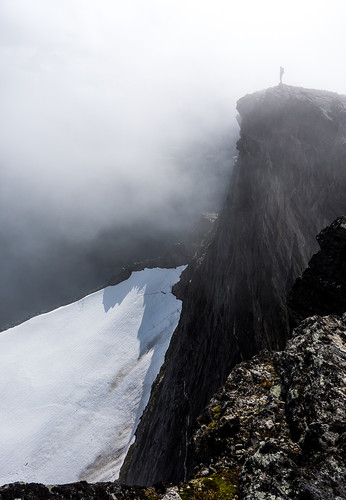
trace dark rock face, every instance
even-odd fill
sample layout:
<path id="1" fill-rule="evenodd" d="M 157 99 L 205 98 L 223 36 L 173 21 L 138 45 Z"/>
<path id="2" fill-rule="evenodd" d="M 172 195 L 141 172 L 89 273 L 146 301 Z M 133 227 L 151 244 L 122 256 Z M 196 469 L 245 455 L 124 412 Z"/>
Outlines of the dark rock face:
<path id="1" fill-rule="evenodd" d="M 334 221 L 330 226 L 326 228 L 317 236 L 317 240 L 321 248 L 319 252 L 313 256 L 309 263 L 309 267 L 304 272 L 301 278 L 297 279 L 290 293 L 288 302 L 291 316 L 291 321 L 294 326 L 298 325 L 303 318 L 317 314 L 321 315 L 332 314 L 342 315 L 346 308 L 346 217 L 343 216 Z"/>
<path id="2" fill-rule="evenodd" d="M 302 273 L 310 257 L 317 249 L 315 235 L 326 225 L 346 210 L 346 171 L 344 167 L 346 156 L 346 98 L 331 93 L 281 86 L 245 97 L 238 102 L 242 135 L 238 143 L 239 157 L 233 171 L 232 183 L 226 203 L 214 229 L 214 237 L 206 241 L 184 274 L 178 293 L 184 297 L 181 319 L 166 356 L 166 361 L 153 387 L 151 398 L 136 434 L 136 442 L 130 451 L 121 473 L 121 479 L 130 484 L 151 484 L 160 480 L 176 482 L 188 476 L 187 444 L 195 420 L 215 392 L 224 382 L 232 367 L 243 359 L 248 359 L 264 348 L 275 349 L 282 348 L 289 336 L 289 325 L 286 296 L 295 279 Z"/>
<path id="3" fill-rule="evenodd" d="M 131 499 L 136 500 L 148 500 L 147 491 L 143 488 L 120 486 L 113 483 L 103 483 L 91 484 L 83 482 L 54 486 L 45 486 L 41 484 L 30 483 L 32 484 L 16 483 L 0 487 L 0 499 L 5 500 L 15 500 L 19 499 L 26 500 L 66 499 L 101 500 L 127 500 Z"/>
<path id="4" fill-rule="evenodd" d="M 152 488 L 146 488 L 133 486 L 119 485 L 111 482 L 95 483 L 91 484 L 84 481 L 63 485 L 47 486 L 35 483 L 16 483 L 0 486 L 0 500 L 46 500 L 50 499 L 57 500 L 152 500 L 182 500 L 177 492 L 178 488 L 163 484 L 159 484 Z"/>

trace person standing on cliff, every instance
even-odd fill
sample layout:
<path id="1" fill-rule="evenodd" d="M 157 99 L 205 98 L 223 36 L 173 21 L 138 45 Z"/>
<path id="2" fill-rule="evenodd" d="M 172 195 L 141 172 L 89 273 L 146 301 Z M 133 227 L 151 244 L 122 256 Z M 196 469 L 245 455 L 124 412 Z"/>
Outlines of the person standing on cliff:
<path id="1" fill-rule="evenodd" d="M 284 72 L 284 68 L 280 66 L 280 84 L 282 84 L 282 79 Z"/>

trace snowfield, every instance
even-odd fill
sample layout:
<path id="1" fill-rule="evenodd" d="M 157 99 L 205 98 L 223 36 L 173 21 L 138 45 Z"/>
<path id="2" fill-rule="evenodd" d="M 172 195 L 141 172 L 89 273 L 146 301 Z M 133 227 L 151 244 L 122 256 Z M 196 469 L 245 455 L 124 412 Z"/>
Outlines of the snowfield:
<path id="1" fill-rule="evenodd" d="M 74 303 L 31 319 L 0 334 L 0 484 L 18 481 L 58 484 L 80 480 L 107 481 L 116 479 L 140 417 L 149 397 L 151 386 L 162 364 L 172 334 L 180 318 L 181 302 L 170 292 L 185 266 L 174 269 L 147 269 L 133 273 L 129 279 L 119 284 L 94 293 Z"/>

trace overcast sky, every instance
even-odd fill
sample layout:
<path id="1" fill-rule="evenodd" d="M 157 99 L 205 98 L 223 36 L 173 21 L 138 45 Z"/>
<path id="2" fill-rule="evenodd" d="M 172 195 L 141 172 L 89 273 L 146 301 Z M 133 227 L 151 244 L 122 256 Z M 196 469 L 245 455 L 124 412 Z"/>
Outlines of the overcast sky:
<path id="1" fill-rule="evenodd" d="M 0 0 L 0 138 L 1 200 L 2 218 L 53 217 L 67 230 L 77 233 L 103 224 L 113 218 L 125 218 L 150 206 L 156 208 L 154 199 L 160 192 L 160 204 L 168 197 L 175 169 L 168 171 L 159 160 L 167 148 L 210 132 L 230 130 L 234 123 L 236 100 L 244 94 L 279 84 L 279 66 L 285 67 L 284 83 L 346 93 L 346 73 L 345 56 L 346 40 L 344 0 L 316 1 L 226 0 Z"/>

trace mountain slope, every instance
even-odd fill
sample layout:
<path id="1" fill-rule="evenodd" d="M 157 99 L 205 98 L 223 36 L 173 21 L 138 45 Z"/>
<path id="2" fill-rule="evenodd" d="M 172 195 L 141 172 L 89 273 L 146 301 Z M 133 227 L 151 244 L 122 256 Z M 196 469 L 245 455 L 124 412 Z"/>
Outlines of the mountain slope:
<path id="1" fill-rule="evenodd" d="M 0 483 L 19 481 L 38 481 L 50 484 L 75 481 L 82 478 L 93 481 L 115 479 L 140 417 L 149 397 L 152 382 L 158 373 L 171 337 L 180 316 L 181 304 L 171 293 L 172 286 L 179 278 L 184 266 L 174 269 L 147 269 L 133 273 L 127 280 L 94 293 L 77 302 L 32 319 L 0 334 Z"/>
<path id="2" fill-rule="evenodd" d="M 238 103 L 241 127 L 238 160 L 234 168 L 230 192 L 217 224 L 214 237 L 199 253 L 184 274 L 179 290 L 180 296 L 184 298 L 182 315 L 168 351 L 165 364 L 155 382 L 150 400 L 136 433 L 136 441 L 129 453 L 120 478 L 130 484 L 151 484 L 160 480 L 178 482 L 187 476 L 186 458 L 187 444 L 195 420 L 214 393 L 225 380 L 231 368 L 239 361 L 249 358 L 263 348 L 277 349 L 283 347 L 289 335 L 289 326 L 286 296 L 296 277 L 300 275 L 317 246 L 315 236 L 324 226 L 346 210 L 345 194 L 346 190 L 346 97 L 327 92 L 302 89 L 283 85 L 242 98 Z"/>

